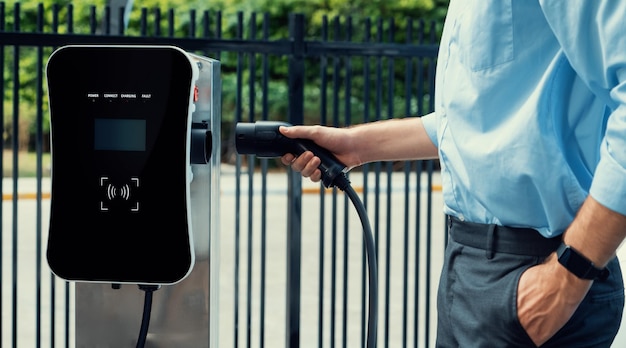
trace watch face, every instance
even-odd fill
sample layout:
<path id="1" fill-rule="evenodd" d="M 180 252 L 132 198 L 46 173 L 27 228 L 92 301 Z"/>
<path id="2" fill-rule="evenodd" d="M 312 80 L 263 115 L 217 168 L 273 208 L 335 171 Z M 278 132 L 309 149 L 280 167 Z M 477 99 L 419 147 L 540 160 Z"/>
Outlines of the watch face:
<path id="1" fill-rule="evenodd" d="M 596 268 L 593 263 L 578 252 L 566 244 L 562 243 L 557 250 L 558 261 L 568 270 L 579 278 L 590 280 L 601 278 L 602 280 L 608 276 L 608 272 L 607 268 L 601 269 Z"/>
<path id="2" fill-rule="evenodd" d="M 173 283 L 183 278 L 190 270 L 192 259 L 188 223 L 188 164 L 189 104 L 193 69 L 186 55 L 178 50 L 164 47 L 72 47 L 60 48 L 50 59 L 47 70 L 51 118 L 52 188 L 50 228 L 48 243 L 48 262 L 54 273 L 65 279 L 83 281 L 133 283 Z"/>

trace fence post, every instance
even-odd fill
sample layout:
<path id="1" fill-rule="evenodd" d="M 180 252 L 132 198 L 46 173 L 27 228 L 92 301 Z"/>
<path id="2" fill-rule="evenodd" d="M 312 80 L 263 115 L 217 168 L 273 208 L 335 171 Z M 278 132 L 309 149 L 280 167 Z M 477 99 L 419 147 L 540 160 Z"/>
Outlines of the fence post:
<path id="1" fill-rule="evenodd" d="M 288 221 L 287 240 L 286 311 L 286 347 L 299 348 L 300 320 L 301 261 L 301 253 L 302 181 L 300 174 L 288 169 Z M 300 14 L 291 14 L 289 18 L 289 33 L 292 44 L 292 52 L 289 58 L 288 73 L 288 87 L 289 91 L 288 112 L 289 122 L 293 124 L 303 124 L 304 102 L 304 56 L 305 52 L 304 39 L 304 16 Z"/>

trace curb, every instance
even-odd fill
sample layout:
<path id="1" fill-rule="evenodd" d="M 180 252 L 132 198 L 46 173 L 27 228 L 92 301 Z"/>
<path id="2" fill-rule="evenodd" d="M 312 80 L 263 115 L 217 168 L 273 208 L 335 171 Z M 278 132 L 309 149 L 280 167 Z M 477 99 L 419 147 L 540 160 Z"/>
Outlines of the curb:
<path id="1" fill-rule="evenodd" d="M 316 187 L 312 187 L 308 188 L 303 188 L 302 191 L 303 194 L 313 194 L 320 193 L 320 188 Z M 439 192 L 442 190 L 442 186 L 438 184 L 434 184 L 431 186 L 431 190 L 435 192 Z M 363 187 L 359 186 L 360 187 L 354 187 L 354 190 L 359 193 L 361 193 L 364 191 Z M 324 189 L 325 193 L 331 193 L 333 189 L 331 188 L 328 188 Z"/>
<path id="2" fill-rule="evenodd" d="M 39 198 L 37 193 L 18 193 L 17 198 L 19 200 L 30 200 Z M 2 196 L 3 201 L 12 200 L 13 200 L 14 196 L 12 193 L 7 193 Z M 41 199 L 49 199 L 51 195 L 50 193 L 41 193 Z"/>
<path id="3" fill-rule="evenodd" d="M 17 196 L 17 200 L 32 200 L 38 198 L 38 193 L 19 193 Z M 303 188 L 302 191 L 303 194 L 319 194 L 321 189 L 319 188 Z M 9 201 L 14 199 L 14 195 L 10 193 L 6 193 L 8 194 L 3 194 L 2 199 L 4 201 Z M 438 192 L 441 191 L 441 185 L 435 185 L 437 184 L 431 186 L 432 191 Z M 45 193 L 41 193 L 41 199 L 50 199 L 51 194 L 47 192 L 43 192 Z M 363 193 L 363 187 L 355 187 L 354 190 L 359 193 Z M 332 193 L 332 188 L 324 189 L 325 193 Z"/>

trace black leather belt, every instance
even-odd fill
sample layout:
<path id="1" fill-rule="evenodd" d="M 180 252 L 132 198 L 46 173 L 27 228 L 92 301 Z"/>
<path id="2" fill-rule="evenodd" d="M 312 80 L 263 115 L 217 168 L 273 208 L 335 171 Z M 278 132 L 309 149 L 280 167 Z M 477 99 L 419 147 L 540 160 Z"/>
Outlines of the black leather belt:
<path id="1" fill-rule="evenodd" d="M 545 257 L 557 249 L 561 241 L 561 236 L 551 238 L 547 238 L 541 235 L 538 231 L 528 228 L 518 228 L 502 226 L 491 224 L 484 224 L 462 221 L 455 217 L 448 216 L 448 220 L 450 237 L 457 242 L 468 246 L 485 250 L 490 253 L 497 252 L 521 255 Z"/>

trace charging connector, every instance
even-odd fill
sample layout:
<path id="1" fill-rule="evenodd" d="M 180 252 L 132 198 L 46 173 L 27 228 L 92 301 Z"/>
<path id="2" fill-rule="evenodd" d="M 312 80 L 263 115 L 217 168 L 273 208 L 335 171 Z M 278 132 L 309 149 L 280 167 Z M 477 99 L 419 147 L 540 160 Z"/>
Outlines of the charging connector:
<path id="1" fill-rule="evenodd" d="M 307 151 L 311 151 L 322 160 L 319 168 L 322 173 L 322 181 L 325 187 L 328 188 L 335 186 L 335 179 L 347 171 L 347 167 L 337 159 L 327 150 L 307 139 L 294 139 L 288 138 L 281 134 L 279 130 L 281 126 L 291 127 L 291 123 L 274 121 L 258 121 L 254 123 L 238 123 L 236 126 L 236 149 L 239 154 L 253 154 L 261 158 L 268 158 L 279 157 L 287 153 L 299 155 Z"/>
<path id="2" fill-rule="evenodd" d="M 212 153 L 212 135 L 207 122 L 193 122 L 191 130 L 191 143 L 190 164 L 208 164 Z"/>

